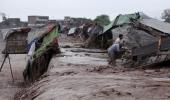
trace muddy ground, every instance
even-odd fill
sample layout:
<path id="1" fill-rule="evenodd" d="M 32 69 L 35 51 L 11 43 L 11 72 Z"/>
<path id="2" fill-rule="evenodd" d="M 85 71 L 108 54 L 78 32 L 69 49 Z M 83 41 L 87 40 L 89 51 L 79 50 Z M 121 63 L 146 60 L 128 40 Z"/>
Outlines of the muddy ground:
<path id="1" fill-rule="evenodd" d="M 14 83 L 12 80 L 9 64 L 8 59 L 6 59 L 6 61 L 3 67 L 1 72 L 0 73 L 0 100 L 12 100 L 14 99 L 14 95 L 23 88 L 24 84 L 23 85 L 23 80 L 22 73 L 25 67 L 25 57 L 27 56 L 23 55 L 9 55 L 11 60 L 12 69 L 14 77 Z M 4 55 L 1 54 L 0 57 L 0 62 L 1 62 L 0 64 L 2 64 L 3 58 L 4 60 Z"/>
<path id="2" fill-rule="evenodd" d="M 84 49 L 80 47 L 81 43 L 78 39 L 67 38 L 63 34 L 60 38 L 60 45 L 62 53 L 54 56 L 50 64 L 48 71 L 38 80 L 30 86 L 26 88 L 23 84 L 22 73 L 22 69 L 23 71 L 25 65 L 24 55 L 12 56 L 13 67 L 14 71 L 14 76 L 17 81 L 13 84 L 11 79 L 10 72 L 8 64 L 6 66 L 0 74 L 1 79 L 0 84 L 1 85 L 0 92 L 0 100 L 33 100 L 31 99 L 40 100 L 170 100 L 170 70 L 169 66 L 165 66 L 163 65 L 159 66 L 155 66 L 151 68 L 125 68 L 122 66 L 114 66 L 112 67 L 107 65 L 107 55 L 105 50 L 91 49 Z"/>
<path id="3" fill-rule="evenodd" d="M 26 55 L 24 54 L 19 54 L 15 55 L 13 54 L 9 54 L 10 59 L 11 61 L 11 65 L 13 73 L 14 79 L 14 83 L 12 79 L 9 63 L 9 61 L 7 58 L 5 61 L 4 66 L 3 66 L 1 71 L 0 74 L 0 100 L 14 100 L 14 97 L 17 92 L 22 90 L 26 85 L 24 83 L 22 73 L 25 68 L 26 62 Z M 0 39 L 0 65 L 1 65 L 4 59 L 4 54 L 1 54 L 2 50 L 3 51 L 5 47 L 5 42 Z"/>

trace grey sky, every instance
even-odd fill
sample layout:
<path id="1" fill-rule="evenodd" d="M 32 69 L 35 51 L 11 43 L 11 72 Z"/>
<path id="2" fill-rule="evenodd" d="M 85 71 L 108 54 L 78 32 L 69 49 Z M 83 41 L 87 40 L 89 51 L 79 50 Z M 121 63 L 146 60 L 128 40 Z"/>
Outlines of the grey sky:
<path id="1" fill-rule="evenodd" d="M 0 12 L 4 12 L 10 17 L 19 17 L 23 20 L 27 20 L 27 16 L 30 15 L 49 15 L 51 19 L 61 19 L 65 16 L 81 17 L 94 18 L 98 15 L 103 14 L 108 14 L 112 20 L 114 17 L 121 13 L 124 14 L 129 13 L 133 13 L 139 11 L 141 11 L 147 14 L 152 17 L 157 18 L 159 19 L 163 10 L 167 8 L 170 8 L 170 0 L 0 0 Z"/>

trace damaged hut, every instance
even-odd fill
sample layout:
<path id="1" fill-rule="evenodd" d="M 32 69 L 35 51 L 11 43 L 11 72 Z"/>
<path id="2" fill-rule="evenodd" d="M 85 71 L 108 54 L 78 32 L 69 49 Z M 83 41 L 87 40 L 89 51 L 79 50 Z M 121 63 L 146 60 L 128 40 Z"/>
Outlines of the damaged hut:
<path id="1" fill-rule="evenodd" d="M 28 28 L 14 28 L 10 29 L 1 29 L 2 36 L 5 43 L 4 50 L 3 49 L 2 53 L 15 54 L 23 54 L 27 53 L 28 49 L 27 51 L 27 38 L 28 32 L 32 29 Z"/>
<path id="2" fill-rule="evenodd" d="M 124 36 L 125 45 L 124 45 L 127 49 L 123 56 L 124 60 L 126 65 L 135 66 L 137 66 L 142 65 L 140 66 L 151 65 L 160 62 L 165 61 L 169 59 L 169 55 L 168 50 L 170 49 L 169 40 L 169 35 L 170 31 L 168 30 L 170 26 L 170 24 L 151 18 L 146 15 L 142 13 L 134 13 L 136 14 L 132 14 L 120 15 L 116 17 L 116 18 L 110 25 L 106 26 L 103 33 L 99 35 L 99 37 L 103 37 L 105 38 L 103 42 L 106 44 L 109 44 L 109 40 L 113 41 L 119 34 L 123 34 Z M 109 35 L 112 35 L 112 37 L 109 37 Z M 110 45 L 106 46 L 107 47 Z"/>
<path id="3" fill-rule="evenodd" d="M 165 51 L 170 49 L 170 27 L 169 29 L 170 25 L 170 24 L 165 22 L 160 21 L 155 19 L 151 19 L 151 18 L 149 19 L 142 19 L 138 21 L 136 21 L 134 22 L 134 26 L 138 28 L 139 29 L 146 31 L 150 34 L 154 36 L 159 42 L 159 47 L 158 47 L 160 51 Z"/>
<path id="4" fill-rule="evenodd" d="M 102 33 L 98 35 L 99 40 L 101 40 L 101 47 L 106 49 L 107 48 L 113 43 L 113 39 L 115 39 L 118 35 L 120 33 L 115 33 L 114 34 L 113 29 L 120 28 L 123 26 L 131 26 L 131 19 L 138 19 L 149 18 L 149 17 L 142 13 L 134 13 L 136 14 L 131 14 L 121 15 L 121 14 L 116 17 L 109 25 L 105 26 Z M 127 33 L 126 31 L 128 30 L 124 29 L 120 31 L 123 31 L 123 33 Z M 117 36 L 112 36 L 115 35 Z"/>
<path id="5" fill-rule="evenodd" d="M 53 55 L 60 52 L 58 42 L 58 29 L 56 25 L 48 25 L 46 26 L 30 32 L 28 38 L 28 46 L 29 50 L 28 55 L 28 60 L 26 68 L 23 73 L 25 81 L 34 82 L 36 80 L 43 74 L 47 71 L 48 67 L 48 66 Z"/>
<path id="6" fill-rule="evenodd" d="M 82 35 L 86 36 L 87 39 L 85 40 L 84 47 L 87 48 L 99 48 L 101 47 L 97 44 L 100 44 L 100 39 L 97 38 L 99 34 L 101 34 L 103 31 L 103 27 L 95 22 L 89 27 L 88 27 L 86 35 L 84 34 Z"/>
<path id="7" fill-rule="evenodd" d="M 81 29 L 78 27 L 79 28 L 75 27 L 73 28 L 71 28 L 67 34 L 69 36 L 75 36 L 73 37 L 79 36 L 80 32 L 81 34 Z"/>

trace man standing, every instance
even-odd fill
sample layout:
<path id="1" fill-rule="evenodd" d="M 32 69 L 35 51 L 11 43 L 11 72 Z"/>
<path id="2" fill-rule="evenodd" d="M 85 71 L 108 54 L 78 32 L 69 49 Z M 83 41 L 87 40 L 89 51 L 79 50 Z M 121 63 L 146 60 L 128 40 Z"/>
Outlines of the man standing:
<path id="1" fill-rule="evenodd" d="M 116 60 L 121 52 L 121 50 L 123 43 L 123 35 L 121 34 L 119 34 L 119 36 L 112 45 L 112 46 L 109 47 L 108 50 L 109 59 L 108 64 L 113 65 L 117 64 L 116 63 Z"/>

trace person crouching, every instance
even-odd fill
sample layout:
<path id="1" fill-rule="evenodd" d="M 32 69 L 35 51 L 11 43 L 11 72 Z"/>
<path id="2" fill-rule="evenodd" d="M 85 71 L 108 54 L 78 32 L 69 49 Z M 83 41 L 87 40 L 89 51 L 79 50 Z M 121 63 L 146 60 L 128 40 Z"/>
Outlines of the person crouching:
<path id="1" fill-rule="evenodd" d="M 108 49 L 108 53 L 109 57 L 108 64 L 111 65 L 116 65 L 116 60 L 119 56 L 121 53 L 121 49 L 123 45 L 124 41 L 123 40 L 123 35 L 121 34 L 119 34 L 119 36 L 115 41 Z"/>

